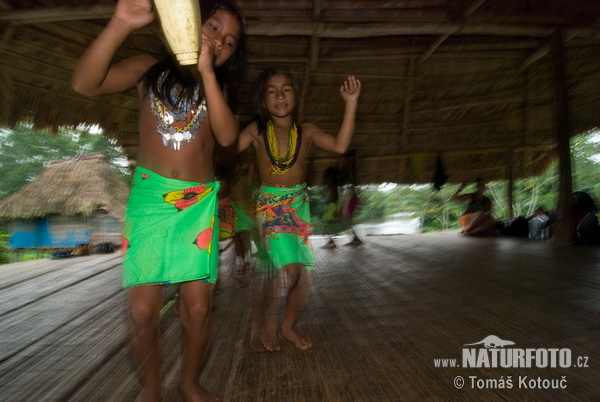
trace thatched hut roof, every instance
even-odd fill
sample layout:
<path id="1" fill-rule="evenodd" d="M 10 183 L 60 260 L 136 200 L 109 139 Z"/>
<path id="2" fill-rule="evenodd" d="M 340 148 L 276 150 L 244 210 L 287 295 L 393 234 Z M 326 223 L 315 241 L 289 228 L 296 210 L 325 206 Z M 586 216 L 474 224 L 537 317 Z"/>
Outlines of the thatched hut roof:
<path id="1" fill-rule="evenodd" d="M 247 19 L 249 62 L 249 81 L 244 85 L 239 113 L 242 121 L 251 116 L 250 95 L 257 75 L 265 66 L 285 64 L 293 70 L 302 86 L 301 117 L 335 134 L 341 120 L 342 104 L 337 89 L 346 75 L 355 74 L 364 84 L 352 147 L 357 149 L 359 183 L 421 183 L 431 181 L 435 157 L 441 154 L 450 181 L 458 182 L 479 177 L 498 179 L 526 177 L 541 173 L 556 155 L 560 89 L 566 86 L 568 105 L 567 135 L 571 136 L 598 126 L 600 118 L 600 0 L 285 0 L 236 0 Z M 105 25 L 114 10 L 115 0 L 0 0 L 0 124 L 14 124 L 18 119 L 30 118 L 40 127 L 82 123 L 98 123 L 120 142 L 131 159 L 137 152 L 137 101 L 135 92 L 89 99 L 76 95 L 69 85 L 70 76 L 77 59 Z M 117 55 L 118 59 L 145 52 L 160 55 L 164 50 L 156 25 L 133 34 Z M 327 166 L 337 160 L 329 153 L 313 151 L 312 177 L 320 177 Z"/>
<path id="2" fill-rule="evenodd" d="M 129 185 L 116 174 L 113 167 L 106 161 L 102 152 L 48 162 L 42 171 L 35 179 L 24 186 L 16 193 L 6 198 L 0 202 L 0 219 L 6 220 L 39 218 L 55 214 L 69 216 L 81 215 L 87 217 L 92 217 L 97 210 L 105 210 L 109 216 L 122 220 L 129 191 Z"/>

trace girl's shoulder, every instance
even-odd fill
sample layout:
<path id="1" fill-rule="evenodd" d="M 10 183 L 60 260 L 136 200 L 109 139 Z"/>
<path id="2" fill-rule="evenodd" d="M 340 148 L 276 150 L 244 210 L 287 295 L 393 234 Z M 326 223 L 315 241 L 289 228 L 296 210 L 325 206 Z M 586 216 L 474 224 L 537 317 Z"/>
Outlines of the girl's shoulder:
<path id="1" fill-rule="evenodd" d="M 307 144 L 307 145 L 312 143 L 320 138 L 325 134 L 320 127 L 313 123 L 309 122 L 304 122 L 300 124 L 297 123 L 298 126 L 301 127 L 302 133 L 302 137 L 304 138 L 303 143 Z"/>
<path id="2" fill-rule="evenodd" d="M 249 135 L 253 138 L 257 138 L 260 134 L 257 121 L 253 121 L 249 123 L 242 129 L 242 133 Z"/>
<path id="3" fill-rule="evenodd" d="M 301 122 L 303 123 L 296 122 L 297 126 L 301 128 L 302 130 L 303 135 L 307 135 L 309 136 L 316 131 L 320 129 L 318 127 L 316 124 L 308 122 Z"/>
<path id="4" fill-rule="evenodd" d="M 134 56 L 127 59 L 122 62 L 122 64 L 126 64 L 130 66 L 130 68 L 135 69 L 140 73 L 144 73 L 154 66 L 158 61 L 154 56 L 148 55 L 137 55 L 139 56 Z"/>

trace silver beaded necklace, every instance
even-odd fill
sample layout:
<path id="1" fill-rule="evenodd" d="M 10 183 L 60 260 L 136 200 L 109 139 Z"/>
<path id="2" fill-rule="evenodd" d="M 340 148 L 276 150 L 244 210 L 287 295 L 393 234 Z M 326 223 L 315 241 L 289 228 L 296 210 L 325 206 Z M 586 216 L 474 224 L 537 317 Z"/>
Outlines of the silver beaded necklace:
<path id="1" fill-rule="evenodd" d="M 196 84 L 192 97 L 182 104 L 179 110 L 173 110 L 162 101 L 150 87 L 149 93 L 151 109 L 158 121 L 157 132 L 162 137 L 164 146 L 169 147 L 175 150 L 180 150 L 181 146 L 191 142 L 199 132 L 201 124 L 207 116 L 206 100 L 205 99 L 196 107 L 199 97 L 199 86 Z M 180 85 L 175 85 L 171 90 L 169 95 L 173 105 L 179 103 L 174 101 L 181 96 L 182 89 Z M 159 78 L 158 87 L 160 88 L 164 80 L 164 71 Z"/>

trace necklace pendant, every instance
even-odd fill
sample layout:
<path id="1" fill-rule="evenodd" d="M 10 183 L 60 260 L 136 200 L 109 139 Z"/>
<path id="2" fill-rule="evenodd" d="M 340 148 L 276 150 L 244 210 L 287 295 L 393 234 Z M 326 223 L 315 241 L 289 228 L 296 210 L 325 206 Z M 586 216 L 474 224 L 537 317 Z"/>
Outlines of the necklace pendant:
<path id="1" fill-rule="evenodd" d="M 184 135 L 180 132 L 178 132 L 173 135 L 173 140 L 179 142 L 180 142 L 184 139 Z"/>
<path id="2" fill-rule="evenodd" d="M 163 117 L 163 121 L 168 125 L 172 124 L 174 120 L 174 119 L 173 115 L 167 112 L 166 111 Z"/>

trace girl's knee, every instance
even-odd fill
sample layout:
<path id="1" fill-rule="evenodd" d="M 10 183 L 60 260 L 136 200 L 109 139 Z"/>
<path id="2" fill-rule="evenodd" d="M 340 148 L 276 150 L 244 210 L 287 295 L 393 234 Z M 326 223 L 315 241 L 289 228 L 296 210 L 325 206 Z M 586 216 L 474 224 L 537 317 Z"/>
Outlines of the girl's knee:
<path id="1" fill-rule="evenodd" d="M 305 266 L 301 264 L 295 263 L 294 264 L 290 264 L 284 267 L 284 271 L 286 275 L 286 280 L 287 284 L 293 287 L 294 286 L 301 282 L 304 282 L 307 277 L 308 273 Z"/>
<path id="2" fill-rule="evenodd" d="M 180 303 L 180 317 L 184 328 L 194 331 L 201 330 L 208 326 L 210 319 L 210 304 L 202 301 L 193 301 L 195 302 Z"/>
<path id="3" fill-rule="evenodd" d="M 138 303 L 130 305 L 129 312 L 130 318 L 133 325 L 137 328 L 153 328 L 158 327 L 159 322 L 160 318 L 160 311 L 153 306 L 148 304 Z"/>
<path id="4" fill-rule="evenodd" d="M 136 327 L 158 327 L 160 319 L 160 310 L 162 306 L 162 287 L 146 286 L 148 287 L 135 287 L 130 289 L 128 295 L 128 303 L 129 315 L 133 325 Z"/>

